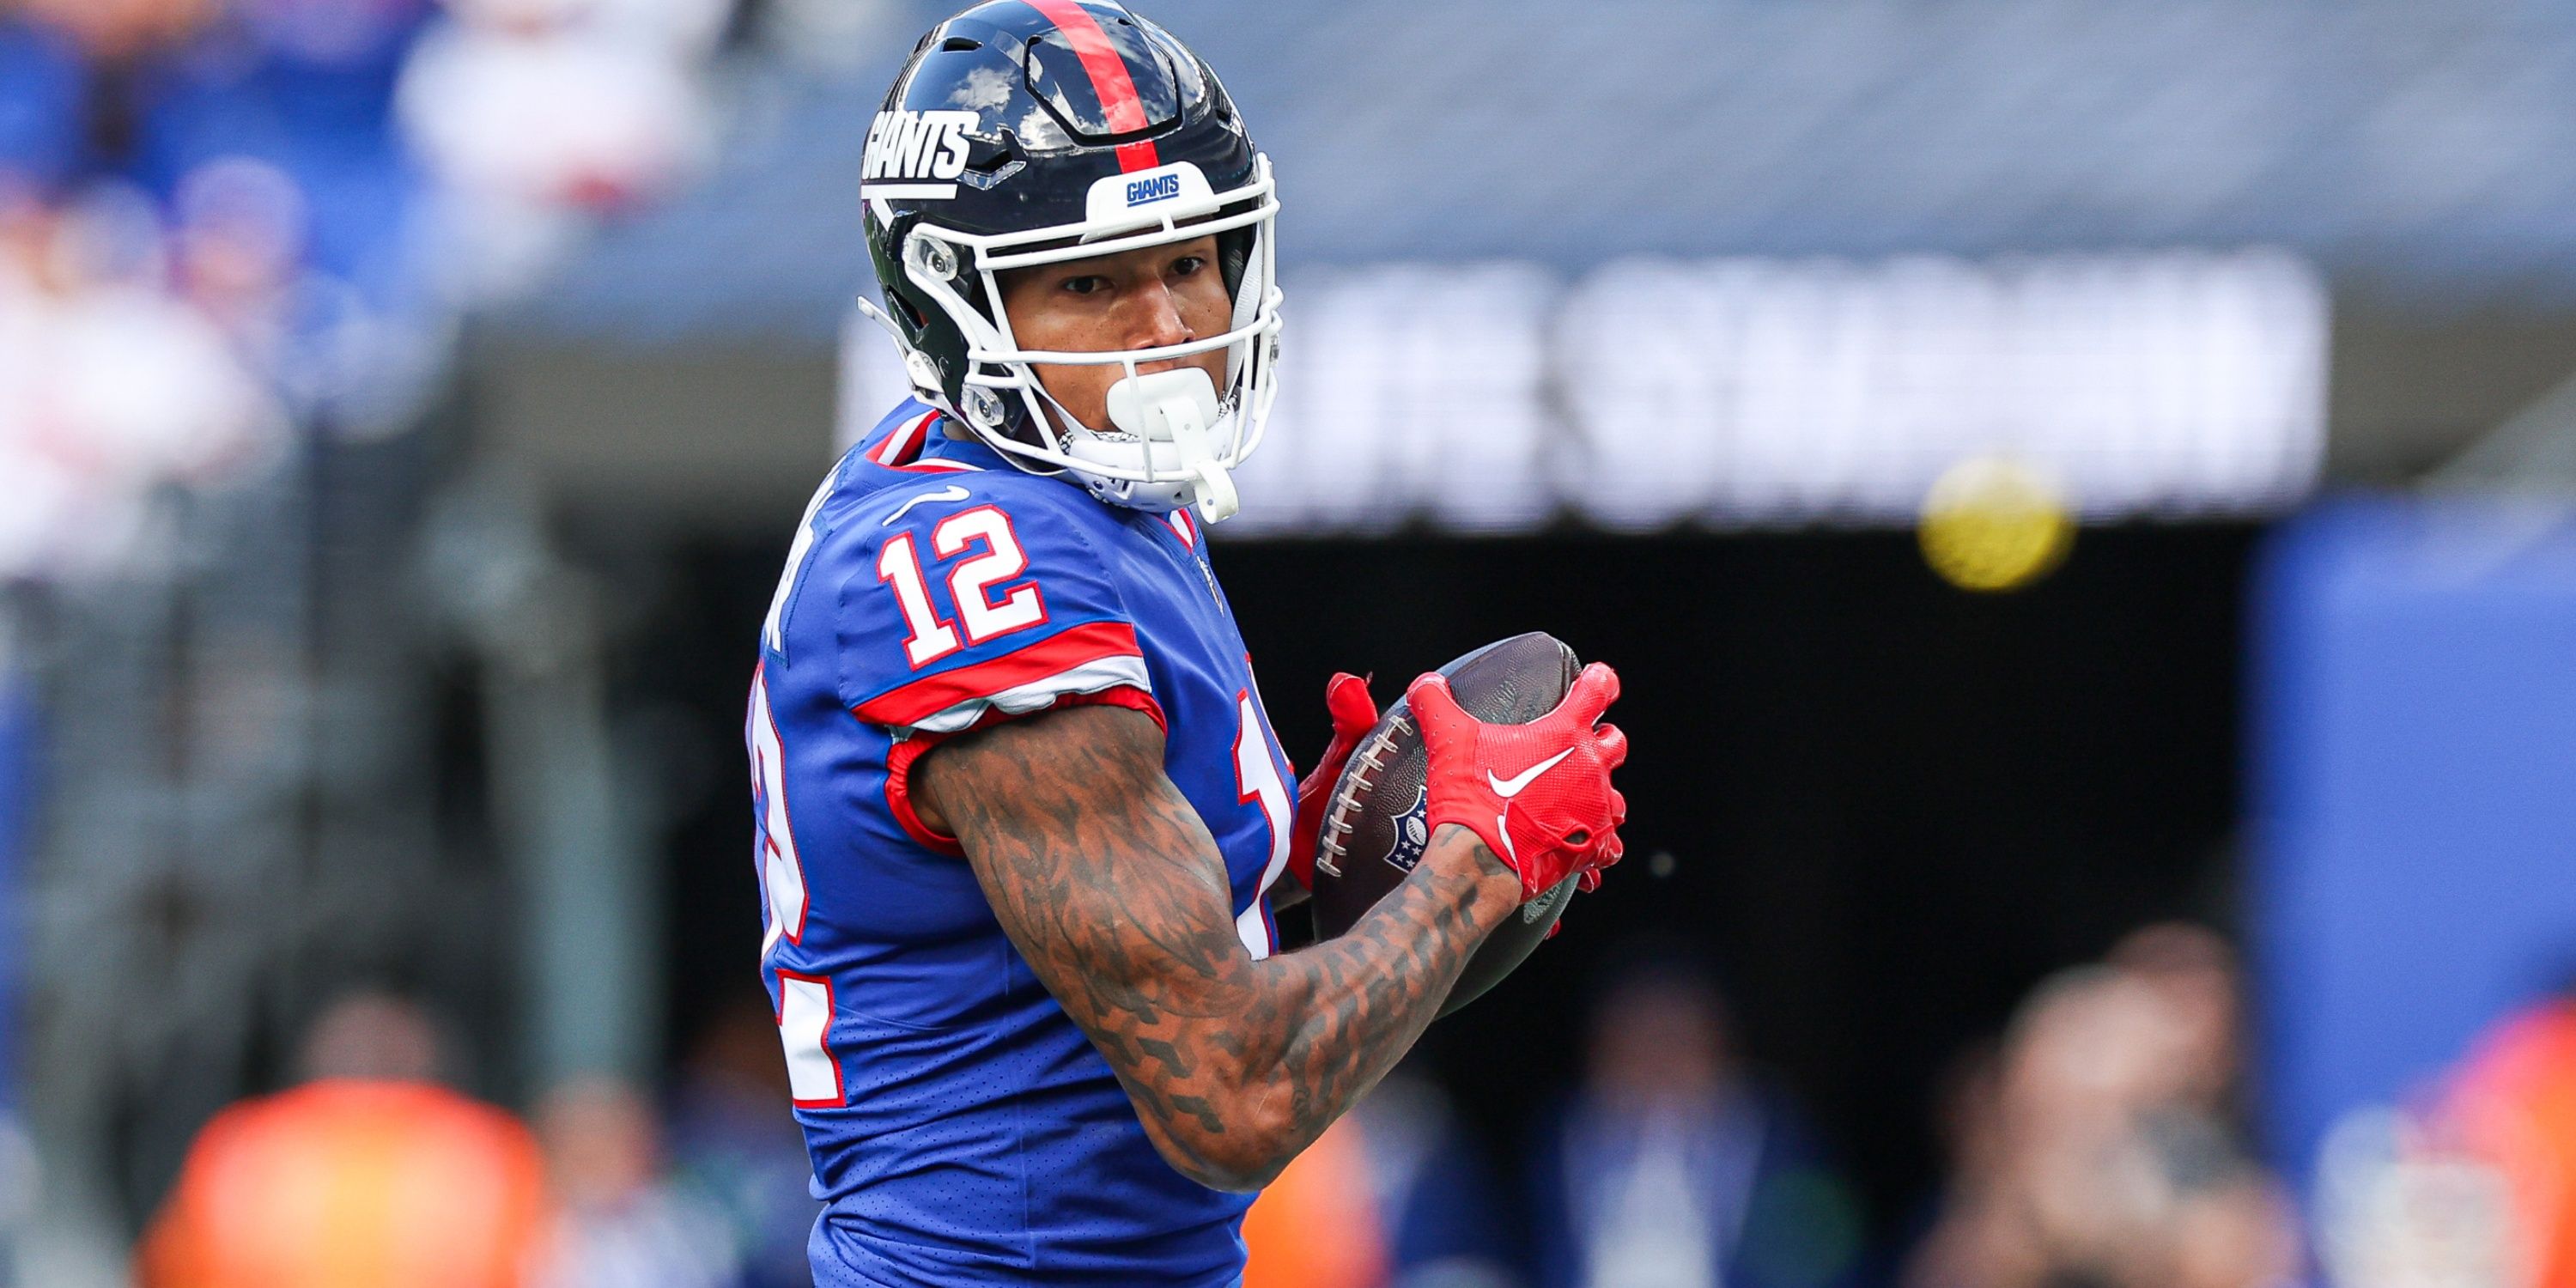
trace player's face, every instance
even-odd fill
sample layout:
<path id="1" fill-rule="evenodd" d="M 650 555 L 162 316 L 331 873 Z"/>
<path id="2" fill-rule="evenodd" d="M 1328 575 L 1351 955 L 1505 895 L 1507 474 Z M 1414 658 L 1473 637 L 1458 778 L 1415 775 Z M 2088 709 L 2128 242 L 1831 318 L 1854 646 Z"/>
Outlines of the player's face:
<path id="1" fill-rule="evenodd" d="M 1178 243 L 1010 272 L 1001 277 L 1002 298 L 1015 338 L 1023 349 L 1090 352 L 1163 347 L 1225 332 L 1232 318 L 1232 302 L 1218 267 L 1216 237 L 1209 235 Z M 1109 389 L 1127 374 L 1121 365 L 1037 365 L 1033 368 L 1049 394 L 1086 427 L 1107 429 L 1106 400 Z M 1226 353 L 1220 349 L 1179 359 L 1138 364 L 1140 375 L 1198 365 L 1221 390 L 1225 385 Z"/>

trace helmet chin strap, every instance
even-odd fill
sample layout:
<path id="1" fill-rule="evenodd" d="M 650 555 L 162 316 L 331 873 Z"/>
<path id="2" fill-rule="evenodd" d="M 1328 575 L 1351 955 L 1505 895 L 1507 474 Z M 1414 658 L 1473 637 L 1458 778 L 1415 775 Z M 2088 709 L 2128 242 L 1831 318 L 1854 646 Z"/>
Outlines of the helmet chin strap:
<path id="1" fill-rule="evenodd" d="M 1170 443 L 1176 454 L 1181 472 L 1197 478 L 1196 505 L 1204 522 L 1216 523 L 1231 517 L 1240 509 L 1238 491 L 1212 445 L 1210 431 L 1220 415 L 1220 404 L 1214 384 L 1206 371 L 1193 365 L 1167 371 L 1122 378 L 1109 389 L 1105 406 L 1111 423 L 1148 444 Z"/>

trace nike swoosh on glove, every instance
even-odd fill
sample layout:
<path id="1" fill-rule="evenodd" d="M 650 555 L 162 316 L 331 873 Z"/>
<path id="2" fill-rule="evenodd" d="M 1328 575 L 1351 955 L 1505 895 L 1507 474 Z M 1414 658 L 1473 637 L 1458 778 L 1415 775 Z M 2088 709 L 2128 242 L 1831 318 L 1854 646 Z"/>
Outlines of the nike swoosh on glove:
<path id="1" fill-rule="evenodd" d="M 1299 782 L 1291 834 L 1291 845 L 1287 869 L 1301 887 L 1312 889 L 1314 866 L 1327 805 L 1347 763 L 1361 741 L 1378 724 L 1379 712 L 1363 678 L 1346 673 L 1336 673 L 1327 684 L 1326 702 L 1332 726 L 1331 740 L 1314 769 Z"/>
<path id="2" fill-rule="evenodd" d="M 1527 724 L 1485 724 L 1459 707 L 1445 678 L 1435 673 L 1418 678 L 1406 694 L 1411 713 L 1420 724 L 1428 754 L 1428 825 L 1455 823 L 1472 830 L 1520 878 L 1524 903 L 1553 888 L 1570 874 L 1583 873 L 1585 890 L 1598 885 L 1598 871 L 1618 861 L 1623 851 L 1616 830 L 1625 820 L 1625 799 L 1610 783 L 1611 772 L 1624 762 L 1628 750 L 1624 733 L 1599 719 L 1620 692 L 1616 673 L 1604 663 L 1586 665 L 1555 710 Z"/>

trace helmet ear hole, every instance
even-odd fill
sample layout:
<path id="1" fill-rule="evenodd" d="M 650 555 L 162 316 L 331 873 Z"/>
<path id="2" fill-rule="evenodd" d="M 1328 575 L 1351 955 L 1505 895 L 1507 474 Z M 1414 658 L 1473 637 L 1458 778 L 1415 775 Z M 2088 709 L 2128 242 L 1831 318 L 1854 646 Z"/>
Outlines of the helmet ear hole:
<path id="1" fill-rule="evenodd" d="M 967 386 L 961 399 L 960 411 L 980 428 L 990 431 L 999 431 L 1007 418 L 1007 412 L 1003 399 L 991 388 L 981 385 Z"/>
<path id="2" fill-rule="evenodd" d="M 916 230 L 904 240 L 904 258 L 907 269 L 918 275 L 942 281 L 951 280 L 957 276 L 958 260 L 954 250 L 944 241 Z"/>

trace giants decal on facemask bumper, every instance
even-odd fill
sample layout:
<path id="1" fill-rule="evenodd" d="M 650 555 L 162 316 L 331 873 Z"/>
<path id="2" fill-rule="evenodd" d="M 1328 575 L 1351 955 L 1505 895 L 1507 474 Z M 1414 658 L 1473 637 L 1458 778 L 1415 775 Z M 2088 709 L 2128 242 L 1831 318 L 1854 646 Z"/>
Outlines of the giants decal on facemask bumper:
<path id="1" fill-rule="evenodd" d="M 1180 162 L 1146 171 L 1110 176 L 1096 180 L 1087 195 L 1086 212 L 1090 219 L 1112 229 L 1160 221 L 1164 206 L 1187 199 L 1214 200 L 1206 175 L 1195 164 Z"/>
<path id="2" fill-rule="evenodd" d="M 1131 181 L 1126 190 L 1127 203 L 1131 206 L 1172 199 L 1180 196 L 1181 186 L 1177 175 L 1166 174 L 1152 179 Z"/>
<path id="3" fill-rule="evenodd" d="M 964 173 L 970 147 L 968 132 L 979 119 L 972 111 L 898 109 L 878 113 L 871 127 L 864 151 L 863 195 L 876 198 L 951 199 L 956 194 L 956 180 Z"/>

